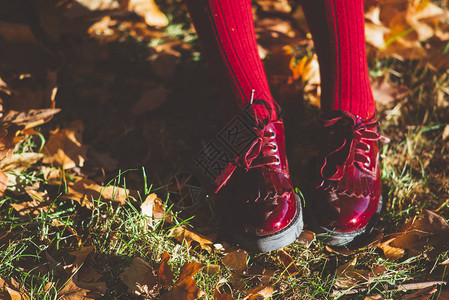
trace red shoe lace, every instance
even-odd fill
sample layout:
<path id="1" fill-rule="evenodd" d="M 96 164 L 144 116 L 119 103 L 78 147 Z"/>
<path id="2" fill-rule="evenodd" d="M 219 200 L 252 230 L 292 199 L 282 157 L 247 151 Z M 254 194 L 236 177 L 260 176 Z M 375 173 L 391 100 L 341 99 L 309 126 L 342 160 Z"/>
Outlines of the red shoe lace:
<path id="1" fill-rule="evenodd" d="M 280 158 L 275 154 L 277 150 L 277 145 L 275 140 L 276 134 L 271 128 L 267 130 L 267 126 L 270 118 L 264 119 L 259 118 L 253 110 L 254 118 L 254 122 L 252 129 L 257 137 L 249 146 L 242 155 L 236 157 L 230 162 L 228 164 L 221 174 L 215 179 L 216 188 L 215 193 L 217 193 L 229 180 L 234 172 L 238 167 L 242 167 L 247 171 L 250 169 L 265 166 L 273 166 L 281 164 Z M 252 108 L 254 104 L 250 104 L 250 108 Z M 273 121 L 277 123 L 281 121 Z"/>
<path id="2" fill-rule="evenodd" d="M 376 130 L 378 123 L 375 116 L 368 120 L 364 121 L 359 117 L 344 111 L 333 111 L 322 116 L 323 126 L 327 133 L 327 141 L 329 141 L 327 148 L 327 154 L 324 159 L 324 162 L 321 168 L 321 175 L 323 180 L 320 186 L 328 188 L 331 185 L 325 183 L 331 181 L 337 182 L 343 177 L 346 168 L 356 163 L 359 168 L 366 173 L 374 176 L 373 172 L 369 168 L 371 163 L 369 155 L 370 151 L 370 145 L 365 141 L 372 141 L 381 140 L 388 143 L 388 138 L 381 136 Z"/>

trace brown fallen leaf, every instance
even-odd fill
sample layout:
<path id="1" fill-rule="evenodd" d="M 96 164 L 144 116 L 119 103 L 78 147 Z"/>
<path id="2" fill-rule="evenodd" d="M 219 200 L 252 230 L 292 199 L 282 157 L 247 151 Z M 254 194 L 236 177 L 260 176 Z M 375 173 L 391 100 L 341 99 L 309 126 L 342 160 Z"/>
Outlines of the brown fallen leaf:
<path id="1" fill-rule="evenodd" d="M 434 259 L 441 253 L 445 252 L 449 246 L 449 226 L 445 219 L 433 212 L 425 209 L 419 216 L 407 221 L 402 228 L 402 230 L 381 244 L 384 249 L 389 249 L 386 251 L 393 251 L 386 246 L 402 249 L 407 249 L 414 253 L 417 251 L 423 251 L 429 247 L 433 248 L 430 252 L 426 252 L 429 258 Z M 401 250 L 392 249 L 395 251 L 401 253 Z"/>
<path id="2" fill-rule="evenodd" d="M 384 255 L 386 259 L 390 261 L 394 261 L 401 258 L 405 255 L 405 250 L 401 248 L 396 247 L 392 247 L 390 244 L 392 240 L 393 239 L 390 239 L 378 245 L 378 247 L 382 250 Z"/>
<path id="3" fill-rule="evenodd" d="M 153 268 L 146 262 L 140 258 L 134 258 L 131 263 L 131 265 L 125 268 L 123 273 L 120 274 L 119 277 L 124 284 L 128 287 L 128 292 L 133 294 L 140 295 L 157 295 L 162 287 L 158 285 L 156 276 L 154 274 Z"/>
<path id="4" fill-rule="evenodd" d="M 204 267 L 203 272 L 204 272 L 210 276 L 213 276 L 219 272 L 221 268 L 220 265 L 213 264 L 209 264 Z"/>
<path id="5" fill-rule="evenodd" d="M 13 289 L 9 287 L 5 287 L 5 289 L 9 295 L 10 299 L 13 300 L 21 300 L 25 298 L 26 299 L 30 299 L 26 297 L 23 297 L 22 299 L 22 293 Z"/>
<path id="6" fill-rule="evenodd" d="M 272 286 L 261 286 L 254 288 L 249 291 L 248 291 L 247 295 L 244 299 L 244 300 L 248 300 L 265 299 L 272 297 L 274 290 Z"/>
<path id="7" fill-rule="evenodd" d="M 417 291 L 410 294 L 406 295 L 401 298 L 403 300 L 430 300 L 435 293 L 436 292 L 438 291 L 438 287 L 439 286 L 435 285 Z M 441 299 L 445 299 L 443 298 L 438 298 Z"/>
<path id="8" fill-rule="evenodd" d="M 293 258 L 287 253 L 283 250 L 278 250 L 276 254 L 277 254 L 278 258 L 281 262 L 283 264 L 284 268 L 281 273 L 286 277 L 294 276 L 298 274 L 299 270 L 295 264 Z"/>
<path id="9" fill-rule="evenodd" d="M 59 168 L 49 167 L 44 166 L 40 169 L 43 175 L 46 182 L 50 185 L 58 185 L 62 184 L 65 180 L 65 171 Z"/>
<path id="10" fill-rule="evenodd" d="M 21 111 L 9 110 L 5 116 L 2 122 L 14 124 L 20 126 L 24 126 L 25 129 L 31 128 L 42 124 L 48 121 L 56 114 L 61 111 L 61 109 L 50 108 L 46 109 L 30 109 L 26 111 Z"/>
<path id="11" fill-rule="evenodd" d="M 69 127 L 53 132 L 48 141 L 45 145 L 42 151 L 44 158 L 43 162 L 51 164 L 64 169 L 71 169 L 75 167 L 83 167 L 87 152 L 87 148 L 82 142 L 81 134 L 83 130 L 83 125 L 81 121 L 73 121 L 69 126 Z"/>
<path id="12" fill-rule="evenodd" d="M 348 262 L 338 267 L 336 273 L 336 281 L 334 282 L 334 286 L 340 289 L 347 289 L 352 287 L 360 282 L 367 281 L 372 276 L 372 272 L 370 270 L 360 269 L 356 269 L 356 265 L 357 259 L 355 258 Z"/>
<path id="13" fill-rule="evenodd" d="M 449 136 L 449 125 L 446 125 L 444 128 L 442 135 L 442 140 L 444 141 L 448 140 Z"/>
<path id="14" fill-rule="evenodd" d="M 62 289 L 58 292 L 58 299 L 69 300 L 76 300 L 89 298 L 88 295 L 90 291 L 81 287 L 77 286 L 73 280 L 72 276 L 64 285 Z"/>
<path id="15" fill-rule="evenodd" d="M 182 243 L 186 242 L 189 247 L 193 244 L 194 247 L 196 243 L 198 245 L 199 245 L 201 249 L 207 250 L 211 249 L 214 243 L 212 239 L 208 237 L 198 233 L 191 231 L 183 226 L 179 226 L 174 228 L 169 232 L 169 236 L 171 236 L 175 238 L 178 242 Z"/>
<path id="16" fill-rule="evenodd" d="M 119 2 L 112 0 L 93 0 L 95 1 L 89 0 L 75 0 L 74 2 L 78 3 L 80 5 L 85 9 L 87 9 L 91 11 L 104 10 L 111 10 L 116 9 L 120 7 Z"/>
<path id="17" fill-rule="evenodd" d="M 163 300 L 176 300 L 180 299 L 191 300 L 197 299 L 202 297 L 205 293 L 198 288 L 196 282 L 193 278 L 189 277 L 176 283 L 170 291 L 162 295 L 160 299 Z"/>
<path id="18" fill-rule="evenodd" d="M 180 277 L 169 292 L 166 293 L 159 299 L 164 300 L 168 300 L 170 299 L 175 300 L 182 299 L 191 300 L 201 298 L 205 293 L 198 289 L 196 281 L 192 277 L 205 266 L 203 264 L 195 262 L 185 262 L 180 271 Z"/>
<path id="19" fill-rule="evenodd" d="M 246 270 L 248 266 L 247 267 L 247 262 L 248 254 L 245 250 L 239 249 L 237 250 L 229 253 L 222 259 L 222 263 L 226 266 L 235 271 L 240 272 Z"/>
<path id="20" fill-rule="evenodd" d="M 10 203 L 10 205 L 20 214 L 18 215 L 25 216 L 29 215 L 32 216 L 36 216 L 41 214 L 41 210 L 45 212 L 48 211 L 49 202 L 43 201 L 38 199 L 34 199 L 31 201 L 24 202 L 18 203 Z"/>
<path id="21" fill-rule="evenodd" d="M 378 77 L 371 80 L 371 85 L 373 93 L 374 98 L 376 102 L 384 105 L 388 105 L 392 104 L 396 100 L 398 100 L 404 97 L 409 93 L 409 89 L 405 86 L 399 85 L 395 85 L 387 81 L 385 77 Z"/>
<path id="22" fill-rule="evenodd" d="M 8 177 L 4 172 L 0 171 L 0 197 L 3 197 L 4 193 L 6 190 L 8 186 Z"/>
<path id="23" fill-rule="evenodd" d="M 70 252 L 68 253 L 71 255 L 75 256 L 75 260 L 73 263 L 76 269 L 79 269 L 86 259 L 90 253 L 94 250 L 94 246 L 85 246 L 87 247 L 83 247 L 78 250 Z"/>
<path id="24" fill-rule="evenodd" d="M 158 270 L 157 274 L 157 278 L 160 284 L 164 287 L 168 287 L 173 285 L 174 277 L 174 275 L 171 269 L 168 264 L 168 260 L 170 259 L 170 255 L 167 251 L 162 254 L 161 264 Z"/>
<path id="25" fill-rule="evenodd" d="M 298 61 L 293 57 L 290 63 L 290 68 L 292 72 L 292 80 L 301 80 L 306 87 L 307 84 L 311 85 L 320 84 L 320 77 L 318 60 L 316 54 L 311 57 L 304 56 L 301 60 Z M 309 90 L 305 87 L 304 90 L 306 91 Z"/>
<path id="26" fill-rule="evenodd" d="M 126 201 L 134 201 L 133 197 L 137 197 L 138 195 L 136 191 L 126 189 L 118 187 L 112 185 L 104 187 L 97 184 L 93 181 L 88 179 L 82 179 L 73 184 L 68 187 L 68 193 L 61 196 L 61 199 L 73 200 L 79 202 L 82 206 L 86 206 L 89 208 L 93 206 L 92 200 L 98 200 L 114 202 L 118 203 L 121 205 L 125 205 L 129 202 Z"/>
<path id="27" fill-rule="evenodd" d="M 349 249 L 345 247 L 340 247 L 332 248 L 331 246 L 327 245 L 326 244 L 325 248 L 328 252 L 344 256 L 349 256 L 354 253 L 354 251 L 353 249 Z"/>
<path id="28" fill-rule="evenodd" d="M 315 241 L 315 233 L 311 231 L 307 230 L 304 229 L 299 236 L 296 241 L 303 244 L 307 248 L 309 248 L 311 244 Z"/>
<path id="29" fill-rule="evenodd" d="M 144 18 L 146 24 L 150 26 L 160 27 L 164 27 L 168 25 L 168 20 L 166 16 L 161 12 L 154 0 L 128 0 L 128 9 L 135 12 L 138 15 Z"/>
<path id="30" fill-rule="evenodd" d="M 178 281 L 182 281 L 184 279 L 188 277 L 192 277 L 199 271 L 204 267 L 204 264 L 195 262 L 186 262 L 181 268 L 180 272 L 180 276 L 178 280 Z"/>
<path id="31" fill-rule="evenodd" d="M 258 6 L 261 10 L 265 12 L 278 13 L 290 13 L 292 10 L 292 8 L 287 0 L 275 0 L 277 1 L 269 0 L 258 0 L 257 2 Z"/>
<path id="32" fill-rule="evenodd" d="M 20 154 L 14 154 L 0 161 L 0 169 L 4 172 L 13 171 L 18 173 L 22 173 L 24 171 L 32 165 L 37 163 L 43 158 L 43 154 L 39 153 L 24 153 Z"/>
<path id="33" fill-rule="evenodd" d="M 166 212 L 165 207 L 161 199 L 157 197 L 156 193 L 151 193 L 153 194 L 148 195 L 145 201 L 141 204 L 142 215 L 145 216 L 150 217 L 150 226 L 153 227 L 157 225 L 158 223 L 162 221 L 166 223 L 172 223 L 173 219 L 173 215 L 171 211 Z"/>
<path id="34" fill-rule="evenodd" d="M 92 269 L 88 268 L 83 268 L 75 273 L 73 277 L 73 281 L 77 287 L 84 289 L 89 290 L 88 295 L 89 298 L 96 298 L 100 297 L 104 295 L 107 289 L 106 283 L 102 281 L 98 281 L 102 275 Z"/>
<path id="35" fill-rule="evenodd" d="M 378 294 L 377 295 L 369 296 L 366 297 L 362 300 L 384 300 L 384 297 L 382 295 Z"/>

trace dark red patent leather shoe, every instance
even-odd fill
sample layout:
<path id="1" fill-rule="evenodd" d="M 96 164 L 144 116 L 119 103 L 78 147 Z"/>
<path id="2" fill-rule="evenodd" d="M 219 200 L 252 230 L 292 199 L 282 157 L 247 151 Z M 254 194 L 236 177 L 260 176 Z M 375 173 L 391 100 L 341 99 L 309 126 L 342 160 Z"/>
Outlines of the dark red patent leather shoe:
<path id="1" fill-rule="evenodd" d="M 340 246 L 348 244 L 358 237 L 372 230 L 378 218 L 382 205 L 382 197 L 381 178 L 378 148 L 378 141 L 385 138 L 378 134 L 376 116 L 366 121 L 346 111 L 332 111 L 324 114 L 321 118 L 323 122 L 323 142 L 320 149 L 322 164 L 320 172 L 321 183 L 316 189 L 316 198 L 313 203 L 321 229 L 330 234 L 327 243 L 336 246 Z"/>
<path id="2" fill-rule="evenodd" d="M 239 149 L 239 153 L 228 162 L 215 180 L 219 208 L 223 219 L 235 240 L 244 248 L 253 251 L 263 252 L 283 248 L 296 240 L 303 228 L 303 221 L 300 200 L 294 191 L 290 177 L 285 151 L 284 127 L 282 120 L 272 121 L 260 119 L 255 113 L 253 105 L 257 105 L 255 100 L 255 104 L 249 105 L 240 116 L 232 121 L 219 135 L 226 143 L 230 148 Z M 240 139 L 237 133 L 240 132 Z"/>

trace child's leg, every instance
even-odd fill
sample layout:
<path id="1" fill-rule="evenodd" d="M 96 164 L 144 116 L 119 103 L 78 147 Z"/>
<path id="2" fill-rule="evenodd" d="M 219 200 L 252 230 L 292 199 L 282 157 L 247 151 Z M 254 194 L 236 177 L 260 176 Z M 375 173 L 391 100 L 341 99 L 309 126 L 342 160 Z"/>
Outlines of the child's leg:
<path id="1" fill-rule="evenodd" d="M 255 91 L 254 98 L 267 101 L 274 112 L 275 105 L 268 84 L 263 66 L 258 53 L 250 0 L 239 1 L 231 0 L 187 0 L 188 8 L 210 66 L 212 72 L 217 76 L 221 91 L 224 95 L 225 100 L 237 101 L 240 107 L 247 103 L 251 96 L 251 90 Z M 260 110 L 261 117 L 266 117 L 266 112 Z M 271 119 L 275 120 L 277 116 L 273 113 Z"/>
<path id="2" fill-rule="evenodd" d="M 322 92 L 321 106 L 324 112 L 332 110 L 343 110 L 366 119 L 372 117 L 375 112 L 375 106 L 369 80 L 366 57 L 363 4 L 363 0 L 303 0 L 303 6 L 313 38 L 320 65 Z"/>
<path id="3" fill-rule="evenodd" d="M 318 220 L 322 229 L 330 234 L 329 243 L 336 245 L 343 245 L 353 241 L 358 237 L 372 229 L 378 216 L 382 204 L 380 167 L 378 149 L 378 141 L 381 137 L 377 132 L 377 123 L 375 119 L 375 104 L 370 86 L 366 59 L 363 0 L 303 0 L 303 6 L 313 38 L 320 65 L 322 92 L 321 104 L 322 108 L 323 133 L 320 137 L 321 142 L 320 153 L 322 163 L 320 171 L 320 183 L 316 190 L 316 194 L 311 204 L 319 208 Z"/>
<path id="4" fill-rule="evenodd" d="M 251 127 L 250 134 L 257 138 L 245 147 L 236 157 L 232 157 L 230 162 L 225 165 L 215 179 L 218 195 L 217 205 L 222 207 L 219 211 L 224 221 L 231 229 L 230 233 L 243 247 L 255 251 L 269 251 L 281 248 L 293 242 L 299 236 L 303 225 L 300 201 L 294 192 L 289 173 L 285 150 L 284 130 L 282 120 L 276 114 L 276 105 L 271 95 L 263 67 L 257 49 L 250 0 L 187 0 L 188 5 L 194 24 L 213 73 L 217 75 L 223 93 L 229 102 L 237 100 L 240 107 L 248 103 L 253 89 L 255 102 L 248 108 L 252 116 L 250 120 L 244 118 Z M 236 122 L 235 130 L 226 129 L 220 137 L 225 139 L 236 135 L 244 126 L 239 127 Z M 239 146 L 245 144 L 245 140 L 235 139 Z M 259 103 L 268 103 L 268 109 L 263 105 Z"/>

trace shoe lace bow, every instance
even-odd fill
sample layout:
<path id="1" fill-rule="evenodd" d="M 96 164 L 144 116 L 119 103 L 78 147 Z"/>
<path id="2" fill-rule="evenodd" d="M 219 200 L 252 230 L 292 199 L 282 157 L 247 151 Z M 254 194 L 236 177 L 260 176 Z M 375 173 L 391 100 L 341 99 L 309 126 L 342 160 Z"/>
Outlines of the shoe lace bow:
<path id="1" fill-rule="evenodd" d="M 269 123 L 281 122 L 279 121 L 270 121 L 271 115 L 271 107 L 263 100 L 256 99 L 244 109 L 244 110 L 252 116 L 247 119 L 250 124 L 251 129 L 255 136 L 251 143 L 237 156 L 230 161 L 225 168 L 215 180 L 216 193 L 227 183 L 236 169 L 240 167 L 244 168 L 246 172 L 250 169 L 265 166 L 272 166 L 280 164 L 280 158 L 275 153 L 277 150 L 277 146 L 275 142 L 275 132 L 266 128 Z M 261 118 L 256 114 L 255 105 L 262 105 L 267 109 L 268 115 L 266 118 Z"/>
<path id="2" fill-rule="evenodd" d="M 380 140 L 386 142 L 390 141 L 387 138 L 378 134 L 376 130 L 378 123 L 375 116 L 368 120 L 364 121 L 359 117 L 348 112 L 342 111 L 333 111 L 327 114 L 324 114 L 321 118 L 325 132 L 327 136 L 326 154 L 321 169 L 322 182 L 320 186 L 328 185 L 329 182 L 338 182 L 343 176 L 348 167 L 355 164 L 364 172 L 374 176 L 372 168 L 369 168 L 371 164 L 370 153 L 370 145 L 366 142 Z"/>

